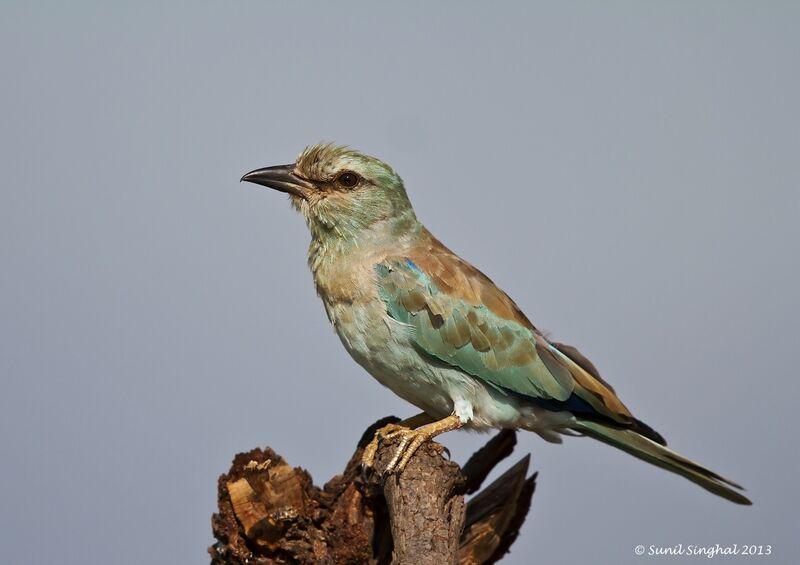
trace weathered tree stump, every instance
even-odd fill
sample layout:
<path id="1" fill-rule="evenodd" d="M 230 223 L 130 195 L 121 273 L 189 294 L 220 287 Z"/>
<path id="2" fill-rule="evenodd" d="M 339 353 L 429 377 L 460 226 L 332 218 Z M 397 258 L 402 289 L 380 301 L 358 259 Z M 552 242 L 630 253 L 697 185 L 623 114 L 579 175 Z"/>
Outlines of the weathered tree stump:
<path id="1" fill-rule="evenodd" d="M 511 454 L 516 442 L 514 431 L 501 431 L 466 463 L 463 469 L 443 457 L 441 446 L 426 444 L 419 449 L 402 474 L 382 478 L 381 472 L 393 454 L 395 442 L 383 442 L 378 451 L 374 471 L 363 477 L 360 467 L 361 454 L 376 430 L 397 418 L 388 418 L 375 423 L 364 434 L 342 475 L 335 476 L 320 490 L 305 470 L 291 467 L 269 447 L 236 455 L 229 472 L 218 481 L 218 511 L 212 518 L 212 529 L 217 542 L 209 549 L 212 565 L 271 565 L 295 563 L 332 564 L 479 564 L 496 562 L 510 549 L 529 510 L 537 475 L 527 476 L 529 455 L 520 460 L 493 483 L 478 493 L 479 487 L 497 463 Z M 467 504 L 464 495 L 478 492 Z"/>

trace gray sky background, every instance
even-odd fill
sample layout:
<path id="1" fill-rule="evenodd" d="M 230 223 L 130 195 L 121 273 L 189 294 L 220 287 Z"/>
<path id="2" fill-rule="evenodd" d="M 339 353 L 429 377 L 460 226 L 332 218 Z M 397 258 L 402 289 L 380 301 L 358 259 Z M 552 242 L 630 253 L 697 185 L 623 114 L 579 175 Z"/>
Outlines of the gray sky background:
<path id="1" fill-rule="evenodd" d="M 304 145 L 327 139 L 348 144 L 389 161 L 402 175 L 419 215 L 438 236 L 499 283 L 543 330 L 584 350 L 636 414 L 664 434 L 675 449 L 744 484 L 756 505 L 743 509 L 608 447 L 578 437 L 552 447 L 531 434 L 522 436 L 516 457 L 530 451 L 540 479 L 531 514 L 506 563 L 642 563 L 656 559 L 633 555 L 635 544 L 772 544 L 770 563 L 797 563 L 798 287 L 800 5 L 791 2 L 455 3 L 354 4 L 267 2 L 65 2 L 5 1 L 0 9 L 0 161 L 2 172 L 0 211 L 0 543 L 3 563 L 206 563 L 217 478 L 236 452 L 268 444 L 321 483 L 342 469 L 363 429 L 381 416 L 415 412 L 351 361 L 328 325 L 305 264 L 306 228 L 281 195 L 237 181 L 247 169 L 291 162 Z M 461 462 L 486 438 L 453 432 L 441 439 Z"/>

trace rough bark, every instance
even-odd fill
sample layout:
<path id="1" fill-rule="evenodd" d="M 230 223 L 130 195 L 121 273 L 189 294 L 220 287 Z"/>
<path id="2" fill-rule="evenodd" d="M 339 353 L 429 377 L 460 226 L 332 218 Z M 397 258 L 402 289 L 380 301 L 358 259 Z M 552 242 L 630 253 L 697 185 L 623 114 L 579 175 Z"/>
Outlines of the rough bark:
<path id="1" fill-rule="evenodd" d="M 477 492 L 482 482 L 498 462 L 511 454 L 515 441 L 514 432 L 501 431 L 469 460 L 462 471 L 456 463 L 443 458 L 441 446 L 426 444 L 415 454 L 402 474 L 382 478 L 381 472 L 392 455 L 395 443 L 386 441 L 378 450 L 375 471 L 363 476 L 359 465 L 363 449 L 378 428 L 397 419 L 388 418 L 375 423 L 366 431 L 343 473 L 336 476 L 321 488 L 315 487 L 306 470 L 291 467 L 272 449 L 256 449 L 236 456 L 229 472 L 221 476 L 218 483 L 218 512 L 212 516 L 212 530 L 217 541 L 209 550 L 212 565 L 266 565 L 296 563 L 333 564 L 357 564 L 494 563 L 506 553 L 515 539 L 528 511 L 535 486 L 535 476 L 527 477 L 528 455 L 465 504 L 465 494 Z"/>
<path id="2" fill-rule="evenodd" d="M 420 448 L 402 473 L 387 476 L 382 482 L 382 491 L 389 513 L 393 545 L 393 563 L 400 565 L 442 565 L 456 562 L 458 547 L 466 513 L 466 505 L 464 499 L 465 481 L 457 464 L 442 457 L 440 447 L 435 444 L 427 443 Z M 395 442 L 389 442 L 378 452 L 375 469 L 378 474 L 386 467 L 394 452 Z"/>

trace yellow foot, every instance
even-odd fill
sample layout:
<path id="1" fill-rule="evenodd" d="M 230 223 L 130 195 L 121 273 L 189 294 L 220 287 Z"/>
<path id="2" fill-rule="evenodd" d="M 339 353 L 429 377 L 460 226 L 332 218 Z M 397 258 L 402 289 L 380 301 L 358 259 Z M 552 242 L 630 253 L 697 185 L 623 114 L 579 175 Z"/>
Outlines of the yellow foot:
<path id="1" fill-rule="evenodd" d="M 402 425 L 390 424 L 377 431 L 374 438 L 365 449 L 362 458 L 362 465 L 364 469 L 373 468 L 377 451 L 380 441 L 389 440 L 400 437 L 400 442 L 384 472 L 385 474 L 398 473 L 403 471 L 418 448 L 425 442 L 444 432 L 459 428 L 463 425 L 457 416 L 453 415 L 438 421 L 424 425 L 417 429 L 411 429 Z M 435 445 L 441 450 L 443 446 Z"/>
<path id="2" fill-rule="evenodd" d="M 366 446 L 362 455 L 362 459 L 361 464 L 363 469 L 370 469 L 374 467 L 375 459 L 380 442 L 384 440 L 388 440 L 393 438 L 404 431 L 412 431 L 401 424 L 388 424 L 376 431 L 370 443 Z"/>
<path id="3" fill-rule="evenodd" d="M 413 455 L 423 443 L 432 439 L 436 434 L 424 429 L 428 426 L 424 426 L 416 430 L 406 430 L 405 432 L 398 434 L 401 438 L 400 442 L 396 449 L 392 458 L 386 467 L 384 472 L 385 474 L 400 473 L 404 470 Z M 438 450 L 443 450 L 442 446 L 434 443 Z"/>

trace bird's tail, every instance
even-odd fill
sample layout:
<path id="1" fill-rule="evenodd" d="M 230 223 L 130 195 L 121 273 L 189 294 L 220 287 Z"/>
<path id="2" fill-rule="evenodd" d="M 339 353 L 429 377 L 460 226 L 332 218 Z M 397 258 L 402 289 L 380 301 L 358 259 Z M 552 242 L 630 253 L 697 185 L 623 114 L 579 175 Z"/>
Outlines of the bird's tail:
<path id="1" fill-rule="evenodd" d="M 752 505 L 751 501 L 737 490 L 745 490 L 740 485 L 713 472 L 667 448 L 631 430 L 616 428 L 592 421 L 579 420 L 574 426 L 574 430 L 620 449 L 642 460 L 682 476 L 711 492 L 735 503 L 745 505 Z"/>

